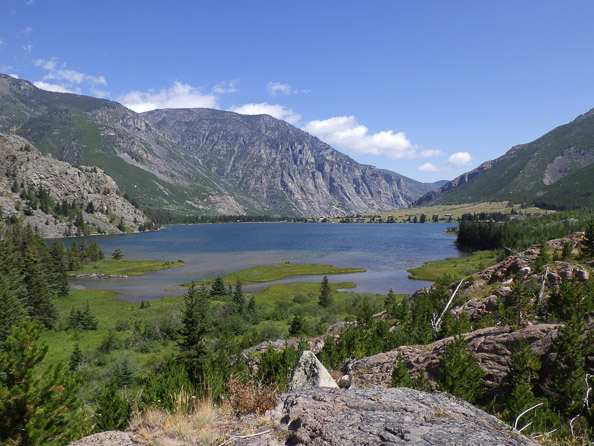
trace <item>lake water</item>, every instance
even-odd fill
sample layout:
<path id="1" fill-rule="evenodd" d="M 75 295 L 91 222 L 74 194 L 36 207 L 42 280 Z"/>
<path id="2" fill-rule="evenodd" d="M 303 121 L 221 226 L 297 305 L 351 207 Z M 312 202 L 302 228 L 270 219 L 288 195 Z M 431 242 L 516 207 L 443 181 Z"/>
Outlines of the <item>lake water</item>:
<path id="1" fill-rule="evenodd" d="M 73 286 L 116 291 L 119 299 L 135 302 L 158 299 L 164 296 L 180 296 L 186 291 L 177 284 L 226 274 L 261 264 L 289 262 L 331 264 L 338 267 L 361 267 L 367 269 L 365 273 L 329 276 L 329 282 L 353 281 L 358 286 L 350 291 L 386 294 L 391 287 L 397 293 L 410 293 L 431 283 L 409 279 L 406 270 L 422 265 L 425 261 L 464 256 L 454 245 L 455 237 L 444 232 L 450 224 L 330 224 L 278 223 L 244 223 L 236 224 L 175 225 L 165 227 L 159 231 L 125 235 L 85 237 L 86 242 L 97 241 L 108 258 L 116 248 L 120 248 L 126 258 L 138 259 L 185 260 L 185 266 L 122 279 L 72 279 Z M 299 282 L 321 282 L 320 276 L 288 277 L 275 283 Z M 244 285 L 245 292 L 257 292 L 270 284 Z M 72 239 L 63 239 L 63 243 L 69 245 Z"/>

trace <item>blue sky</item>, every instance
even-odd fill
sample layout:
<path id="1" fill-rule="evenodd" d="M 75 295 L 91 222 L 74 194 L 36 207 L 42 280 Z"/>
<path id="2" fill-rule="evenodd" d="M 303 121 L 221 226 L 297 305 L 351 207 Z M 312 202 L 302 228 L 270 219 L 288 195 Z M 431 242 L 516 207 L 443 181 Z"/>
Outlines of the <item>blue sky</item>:
<path id="1" fill-rule="evenodd" d="M 209 107 L 246 113 L 268 113 L 309 131 L 358 161 L 395 171 L 421 181 L 450 179 L 506 152 L 512 145 L 529 142 L 594 107 L 594 2 L 588 1 L 347 1 L 261 1 L 253 0 L 179 1 L 123 0 L 116 1 L 2 0 L 0 19 L 0 71 L 34 82 L 38 87 L 113 99 L 137 111 L 169 107 Z"/>

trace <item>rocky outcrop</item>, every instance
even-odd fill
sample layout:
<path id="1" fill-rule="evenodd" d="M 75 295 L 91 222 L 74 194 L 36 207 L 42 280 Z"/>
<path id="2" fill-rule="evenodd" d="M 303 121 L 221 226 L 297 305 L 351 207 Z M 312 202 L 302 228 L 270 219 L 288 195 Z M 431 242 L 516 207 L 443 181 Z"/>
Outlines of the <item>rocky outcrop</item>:
<path id="1" fill-rule="evenodd" d="M 29 207 L 26 199 L 21 197 L 21 190 L 44 189 L 55 203 L 77 203 L 85 209 L 91 204 L 95 212 L 91 213 L 83 212 L 84 221 L 97 231 L 108 233 L 121 233 L 117 226 L 123 217 L 125 227 L 129 230 L 138 231 L 139 225 L 149 222 L 147 217 L 122 196 L 114 180 L 96 167 L 80 166 L 76 167 L 43 155 L 26 139 L 13 135 L 0 135 L 0 208 L 4 217 L 24 218 L 24 224 L 29 224 L 45 237 L 60 237 L 76 233 L 71 223 L 55 215 L 46 213 L 42 209 Z"/>
<path id="2" fill-rule="evenodd" d="M 290 381 L 287 388 L 288 391 L 299 391 L 309 389 L 315 387 L 339 387 L 326 369 L 317 358 L 313 352 L 309 351 L 304 351 L 301 356 L 295 368 L 292 373 Z"/>
<path id="3" fill-rule="evenodd" d="M 427 393 L 405 388 L 374 388 L 361 389 L 336 389 L 318 388 L 296 393 L 283 394 L 279 405 L 271 413 L 272 419 L 286 427 L 286 437 L 280 444 L 293 445 L 370 445 L 374 444 L 391 445 L 488 445 L 509 446 L 538 444 L 521 435 L 512 433 L 510 428 L 496 418 L 458 398 L 444 393 Z M 252 444 L 261 444 L 255 440 Z"/>
<path id="4" fill-rule="evenodd" d="M 540 358 L 543 364 L 540 380 L 544 381 L 560 367 L 556 362 L 556 354 L 553 348 L 553 341 L 561 324 L 535 324 L 516 330 L 508 326 L 498 327 L 488 327 L 463 335 L 468 344 L 468 349 L 473 352 L 479 365 L 485 373 L 483 381 L 489 388 L 497 388 L 500 384 L 505 383 L 510 370 L 511 353 L 520 339 L 526 339 L 532 349 Z M 351 371 L 356 388 L 379 385 L 388 387 L 391 383 L 391 374 L 400 357 L 404 359 L 412 376 L 416 377 L 420 369 L 423 369 L 426 377 L 435 382 L 439 375 L 439 361 L 454 338 L 448 337 L 427 345 L 417 346 L 403 346 L 393 350 L 357 360 L 351 364 Z M 594 371 L 594 356 L 588 356 L 585 363 L 592 374 Z M 587 318 L 588 330 L 594 330 L 594 315 L 589 315 Z"/>

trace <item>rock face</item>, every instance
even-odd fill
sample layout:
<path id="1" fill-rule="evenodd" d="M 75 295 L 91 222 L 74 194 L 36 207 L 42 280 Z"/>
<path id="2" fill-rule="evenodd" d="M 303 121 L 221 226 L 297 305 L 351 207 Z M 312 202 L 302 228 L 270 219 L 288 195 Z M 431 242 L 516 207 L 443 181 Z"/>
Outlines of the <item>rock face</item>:
<path id="1" fill-rule="evenodd" d="M 4 217 L 21 217 L 27 206 L 27 201 L 20 196 L 20 191 L 13 190 L 16 183 L 19 190 L 33 188 L 37 190 L 42 187 L 56 203 L 66 202 L 71 204 L 74 200 L 85 208 L 91 203 L 95 209 L 94 213 L 83 212 L 84 221 L 96 229 L 108 233 L 118 233 L 122 232 L 109 221 L 115 216 L 119 225 L 120 218 L 124 218 L 124 224 L 129 230 L 138 231 L 138 226 L 148 221 L 146 216 L 120 195 L 118 187 L 112 178 L 104 174 L 101 169 L 83 166 L 75 167 L 47 156 L 43 156 L 29 141 L 15 135 L 0 135 L 0 208 Z M 73 229 L 68 223 L 44 212 L 40 209 L 30 209 L 24 214 L 24 223 L 36 228 L 44 237 L 61 237 L 72 233 Z"/>
<path id="2" fill-rule="evenodd" d="M 206 109 L 169 109 L 146 112 L 142 114 L 152 125 L 199 159 L 215 173 L 248 194 L 257 198 L 266 205 L 285 213 L 321 216 L 394 209 L 408 206 L 420 190 L 432 188 L 391 172 L 379 170 L 374 167 L 359 164 L 316 138 L 284 122 L 266 115 L 245 116 L 229 112 Z"/>
<path id="3" fill-rule="evenodd" d="M 511 433 L 511 428 L 487 413 L 454 396 L 440 392 L 428 393 L 405 388 L 373 388 L 361 389 L 332 389 L 318 388 L 296 393 L 283 394 L 279 405 L 272 412 L 272 419 L 286 426 L 287 436 L 284 445 L 370 445 L 374 444 L 391 445 L 534 445 L 538 444 L 522 436 Z"/>
<path id="4" fill-rule="evenodd" d="M 313 352 L 305 350 L 302 354 L 293 372 L 289 383 L 287 387 L 288 391 L 299 391 L 309 389 L 315 387 L 339 387 L 326 369 L 317 358 Z"/>

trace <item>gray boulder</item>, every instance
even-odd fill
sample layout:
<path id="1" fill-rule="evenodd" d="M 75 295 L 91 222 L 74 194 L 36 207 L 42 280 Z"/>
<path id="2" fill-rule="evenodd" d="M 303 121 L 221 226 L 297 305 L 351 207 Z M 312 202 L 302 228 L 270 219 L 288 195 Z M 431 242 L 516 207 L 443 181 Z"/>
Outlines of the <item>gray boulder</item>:
<path id="1" fill-rule="evenodd" d="M 272 420 L 284 426 L 287 431 L 285 444 L 298 445 L 432 445 L 496 445 L 501 446 L 534 445 L 539 444 L 521 435 L 512 433 L 511 428 L 496 418 L 458 398 L 441 392 L 430 393 L 404 388 L 389 388 L 374 387 L 363 389 L 339 389 L 317 388 L 296 393 L 282 394 L 280 404 L 270 412 Z"/>
<path id="2" fill-rule="evenodd" d="M 288 390 L 293 391 L 309 389 L 315 387 L 339 387 L 326 369 L 317 358 L 313 352 L 309 351 L 304 351 L 295 368 L 292 374 L 291 379 L 288 385 Z"/>

